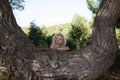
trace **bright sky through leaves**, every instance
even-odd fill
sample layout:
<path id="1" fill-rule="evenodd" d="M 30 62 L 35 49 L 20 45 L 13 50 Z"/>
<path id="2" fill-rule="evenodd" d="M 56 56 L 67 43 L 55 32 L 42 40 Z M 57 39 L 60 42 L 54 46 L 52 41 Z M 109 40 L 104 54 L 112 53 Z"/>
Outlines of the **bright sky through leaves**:
<path id="1" fill-rule="evenodd" d="M 26 1 L 25 4 L 25 9 L 22 11 L 15 10 L 14 12 L 18 25 L 22 27 L 28 27 L 30 24 L 30 22 L 34 21 L 37 25 L 42 26 L 42 25 L 49 26 L 53 25 L 58 24 L 70 23 L 74 15 L 75 14 L 79 14 L 77 15 L 84 16 L 87 20 L 91 19 L 91 15 L 92 15 L 91 11 L 87 8 L 87 5 L 86 0 L 24 0 Z"/>

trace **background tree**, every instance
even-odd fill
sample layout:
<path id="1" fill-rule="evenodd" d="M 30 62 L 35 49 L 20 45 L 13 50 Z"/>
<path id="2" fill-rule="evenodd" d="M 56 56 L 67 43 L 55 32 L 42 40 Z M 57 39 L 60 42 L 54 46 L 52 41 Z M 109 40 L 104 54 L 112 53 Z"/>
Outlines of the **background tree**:
<path id="1" fill-rule="evenodd" d="M 40 46 L 38 47 L 42 46 L 40 47 L 47 46 L 46 40 L 45 36 L 40 28 L 41 27 L 39 27 L 33 22 L 30 23 L 29 34 L 28 32 L 29 35 L 28 36 L 31 41 L 32 41 L 35 46 Z"/>
<path id="2" fill-rule="evenodd" d="M 23 10 L 24 10 L 24 2 L 26 1 L 22 0 L 9 0 L 10 3 L 12 7 L 12 9 Z"/>
<path id="3" fill-rule="evenodd" d="M 92 23 L 93 25 L 94 19 L 99 8 L 100 4 L 102 1 L 103 0 L 86 0 L 87 4 L 88 4 L 88 8 L 92 13 L 92 18 L 90 22 L 90 25 Z M 92 24 L 91 26 L 93 26 Z"/>
<path id="4" fill-rule="evenodd" d="M 99 7 L 101 2 L 103 1 L 101 0 L 86 0 L 88 5 L 88 8 L 93 12 L 91 13 L 96 14 L 97 11 Z"/>
<path id="5" fill-rule="evenodd" d="M 82 47 L 87 45 L 87 43 L 90 39 L 90 32 L 88 32 L 87 24 L 87 20 L 85 18 L 78 15 L 75 15 L 73 19 L 71 24 L 71 28 L 68 34 L 69 35 L 69 39 L 75 44 L 77 49 L 81 48 Z"/>

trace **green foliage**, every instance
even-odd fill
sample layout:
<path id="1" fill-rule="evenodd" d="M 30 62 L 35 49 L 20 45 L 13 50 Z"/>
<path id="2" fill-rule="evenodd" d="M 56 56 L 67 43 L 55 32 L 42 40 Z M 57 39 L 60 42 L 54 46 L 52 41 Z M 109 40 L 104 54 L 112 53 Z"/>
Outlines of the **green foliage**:
<path id="1" fill-rule="evenodd" d="M 115 60 L 114 65 L 119 66 L 120 68 L 120 48 L 119 50 Z"/>
<path id="2" fill-rule="evenodd" d="M 70 30 L 68 35 L 70 40 L 75 44 L 77 49 L 79 49 L 79 48 L 87 45 L 88 41 L 90 38 L 91 37 L 87 27 L 87 22 L 85 18 L 78 15 L 75 15 L 72 21 L 71 27 L 72 26 Z"/>
<path id="3" fill-rule="evenodd" d="M 46 38 L 46 42 L 48 46 L 49 47 L 52 41 L 52 38 L 54 34 L 50 36 L 47 36 Z"/>
<path id="4" fill-rule="evenodd" d="M 91 22 L 92 21 L 93 23 L 95 16 L 96 18 L 96 14 L 99 8 L 100 4 L 102 1 L 103 0 L 86 0 L 88 5 L 88 9 L 93 13 L 92 16 Z"/>
<path id="5" fill-rule="evenodd" d="M 51 36 L 51 35 L 56 33 L 57 29 L 57 25 L 52 25 L 54 26 L 44 27 L 42 29 L 43 33 L 47 36 Z"/>
<path id="6" fill-rule="evenodd" d="M 120 29 L 118 27 L 116 30 L 116 35 L 118 42 L 119 45 L 120 43 Z"/>
<path id="7" fill-rule="evenodd" d="M 91 13 L 96 14 L 97 11 L 101 2 L 103 1 L 101 0 L 87 0 L 88 8 L 93 12 Z"/>
<path id="8" fill-rule="evenodd" d="M 23 10 L 24 8 L 24 4 L 22 4 L 26 1 L 22 0 L 9 0 L 10 4 L 12 7 L 12 9 Z"/>
<path id="9" fill-rule="evenodd" d="M 72 26 L 68 23 L 64 24 L 54 25 L 51 26 L 45 27 L 42 28 L 43 33 L 47 36 L 50 36 L 57 33 L 60 33 L 65 35 L 66 38 L 67 36 L 67 35 L 69 31 L 69 30 L 71 27 Z"/>
<path id="10" fill-rule="evenodd" d="M 29 34 L 28 32 L 29 36 L 28 34 L 29 39 L 33 42 L 35 46 L 40 46 L 38 47 L 43 46 L 47 46 L 47 45 L 46 41 L 45 36 L 38 26 L 33 22 L 30 23 Z"/>
<path id="11" fill-rule="evenodd" d="M 82 32 L 81 28 L 77 27 L 72 25 L 72 28 L 70 32 L 69 33 L 69 37 L 74 44 L 76 44 L 77 48 L 80 48 L 80 37 L 82 36 Z"/>
<path id="12" fill-rule="evenodd" d="M 70 50 L 75 50 L 77 48 L 75 43 L 73 43 L 73 41 L 69 39 L 67 39 L 67 44 L 65 45 L 69 46 Z"/>
<path id="13" fill-rule="evenodd" d="M 117 21 L 116 28 L 119 29 L 120 29 L 120 17 Z"/>

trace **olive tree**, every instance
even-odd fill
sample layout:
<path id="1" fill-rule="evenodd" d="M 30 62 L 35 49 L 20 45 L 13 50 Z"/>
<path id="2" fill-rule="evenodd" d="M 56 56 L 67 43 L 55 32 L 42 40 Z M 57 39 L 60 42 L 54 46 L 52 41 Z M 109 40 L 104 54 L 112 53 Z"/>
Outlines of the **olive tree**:
<path id="1" fill-rule="evenodd" d="M 118 19 L 120 16 L 120 0 L 104 0 L 101 4 L 100 8 L 99 8 L 95 18 L 93 27 L 92 36 L 92 40 L 91 40 L 89 45 L 81 49 L 76 50 L 68 52 L 63 52 L 59 51 L 51 50 L 48 48 L 41 48 L 35 47 L 17 24 L 10 5 L 8 0 L 1 0 L 0 3 L 0 57 L 0 65 L 6 67 L 9 73 L 8 77 L 13 79 L 16 80 L 53 80 L 53 79 L 60 80 L 68 80 L 72 79 L 79 80 L 93 80 L 100 76 L 100 75 L 104 73 L 110 68 L 113 63 L 118 51 L 118 47 L 116 37 L 115 29 L 116 23 Z"/>

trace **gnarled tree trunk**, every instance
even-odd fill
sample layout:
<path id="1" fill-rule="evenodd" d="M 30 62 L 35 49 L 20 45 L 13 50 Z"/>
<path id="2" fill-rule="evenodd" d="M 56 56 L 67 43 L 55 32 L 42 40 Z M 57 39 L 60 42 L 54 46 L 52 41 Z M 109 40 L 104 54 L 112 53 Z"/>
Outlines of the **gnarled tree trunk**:
<path id="1" fill-rule="evenodd" d="M 47 80 L 45 79 L 54 80 L 67 80 L 71 79 L 80 80 L 87 80 L 87 79 L 91 80 L 95 79 L 109 69 L 111 65 L 112 65 L 117 54 L 118 48 L 117 42 L 115 34 L 115 27 L 117 19 L 120 17 L 120 0 L 104 0 L 104 1 L 99 9 L 96 17 L 94 23 L 92 39 L 90 44 L 86 47 L 82 49 L 69 52 L 65 52 L 55 51 L 48 49 L 44 49 L 35 47 L 26 36 L 17 24 L 13 14 L 12 10 L 8 1 L 9 0 L 1 0 L 0 3 L 0 57 L 0 65 L 3 66 L 7 67 L 7 68 L 9 72 L 7 76 L 9 76 L 9 78 L 13 78 L 16 80 Z"/>

